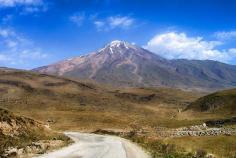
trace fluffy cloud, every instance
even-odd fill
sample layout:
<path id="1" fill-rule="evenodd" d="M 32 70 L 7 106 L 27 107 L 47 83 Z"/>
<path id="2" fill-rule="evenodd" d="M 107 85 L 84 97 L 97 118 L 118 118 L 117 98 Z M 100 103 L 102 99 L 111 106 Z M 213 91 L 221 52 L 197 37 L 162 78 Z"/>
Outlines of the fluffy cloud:
<path id="1" fill-rule="evenodd" d="M 0 28 L 0 65 L 3 66 L 8 66 L 15 67 L 21 65 L 20 67 L 23 68 L 27 68 L 23 66 L 30 65 L 31 62 L 37 61 L 48 58 L 48 54 L 42 53 L 42 51 L 33 44 L 33 42 L 25 38 L 17 33 L 12 29 L 6 28 Z"/>
<path id="2" fill-rule="evenodd" d="M 99 31 L 103 30 L 107 31 L 118 28 L 123 29 L 127 29 L 131 27 L 135 23 L 135 19 L 132 18 L 127 16 L 111 16 L 109 17 L 108 17 L 102 20 L 95 20 L 94 23 L 96 27 Z"/>
<path id="3" fill-rule="evenodd" d="M 144 47 L 145 48 L 153 52 L 169 59 L 182 59 L 180 58 L 189 59 L 196 59 L 205 60 L 207 59 L 212 60 L 216 60 L 224 62 L 231 62 L 232 60 L 236 58 L 236 49 L 233 48 L 228 50 L 221 50 L 217 49 L 217 46 L 224 44 L 218 41 L 207 41 L 205 40 L 201 37 L 189 37 L 184 33 L 168 32 L 170 33 L 159 34 L 153 37 Z"/>
<path id="4" fill-rule="evenodd" d="M 236 38 L 236 31 L 231 31 L 227 32 L 223 31 L 221 32 L 217 32 L 214 34 L 217 39 L 222 40 L 228 40 L 234 38 Z"/>

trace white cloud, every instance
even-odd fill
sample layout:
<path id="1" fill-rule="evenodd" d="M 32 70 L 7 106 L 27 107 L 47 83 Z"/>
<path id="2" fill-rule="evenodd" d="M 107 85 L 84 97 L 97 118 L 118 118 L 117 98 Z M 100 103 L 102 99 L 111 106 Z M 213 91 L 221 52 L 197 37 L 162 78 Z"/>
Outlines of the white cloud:
<path id="1" fill-rule="evenodd" d="M 100 30 L 104 27 L 105 23 L 106 22 L 100 21 L 95 21 L 94 23 L 97 29 Z"/>
<path id="2" fill-rule="evenodd" d="M 35 6 L 42 5 L 43 3 L 43 1 L 41 0 L 0 0 L 0 6 L 3 7 L 8 7 L 23 6 Z"/>
<path id="3" fill-rule="evenodd" d="M 132 18 L 127 16 L 111 16 L 109 17 L 108 17 L 102 20 L 96 20 L 94 23 L 97 28 L 99 31 L 104 30 L 106 31 L 118 28 L 123 29 L 127 29 L 131 27 L 135 23 L 135 19 Z"/>
<path id="4" fill-rule="evenodd" d="M 21 52 L 21 54 L 19 54 L 21 59 L 30 59 L 34 60 L 39 59 L 43 59 L 48 57 L 48 54 L 42 53 L 40 49 L 38 48 L 36 49 L 33 50 L 33 51 L 30 49 L 26 49 Z"/>
<path id="5" fill-rule="evenodd" d="M 236 40 L 236 31 L 230 31 L 228 32 L 224 31 L 220 31 L 222 32 L 218 32 L 214 33 L 215 37 L 220 40 L 229 40 L 233 38 L 235 38 Z"/>
<path id="6" fill-rule="evenodd" d="M 80 26 L 82 25 L 85 19 L 85 15 L 83 14 L 75 14 L 69 17 L 70 21 L 71 21 L 77 25 Z"/>
<path id="7" fill-rule="evenodd" d="M 227 50 L 221 50 L 217 49 L 217 46 L 224 44 L 218 41 L 207 41 L 202 39 L 204 38 L 200 37 L 189 37 L 184 33 L 169 32 L 167 33 L 159 34 L 153 37 L 153 38 L 143 47 L 153 52 L 169 59 L 182 59 L 180 58 L 189 59 L 194 59 L 205 60 L 207 59 L 212 60 L 216 60 L 224 62 L 229 62 L 236 58 L 236 52 L 234 48 Z"/>
<path id="8" fill-rule="evenodd" d="M 14 8 L 14 7 L 18 9 L 16 10 L 19 10 L 21 15 L 24 15 L 33 13 L 44 12 L 48 10 L 48 3 L 45 3 L 44 0 L 0 0 L 0 8 Z"/>
<path id="9" fill-rule="evenodd" d="M 236 48 L 232 48 L 228 50 L 228 52 L 231 57 L 236 57 Z"/>
<path id="10" fill-rule="evenodd" d="M 134 22 L 134 19 L 131 18 L 126 16 L 122 17 L 121 16 L 118 16 L 114 17 L 110 17 L 108 18 L 108 22 L 111 28 L 116 28 L 118 27 L 123 28 L 127 28 L 131 26 Z"/>
<path id="11" fill-rule="evenodd" d="M 28 14 L 32 13 L 45 12 L 48 10 L 48 6 L 49 5 L 45 4 L 41 6 L 28 6 L 23 9 L 22 14 Z"/>
<path id="12" fill-rule="evenodd" d="M 6 28 L 0 28 L 0 66 L 8 66 L 17 67 L 29 64 L 35 61 L 39 61 L 40 60 L 48 58 L 48 54 L 43 53 L 40 49 L 36 47 L 34 43 L 28 39 L 25 38 L 21 35 L 17 33 L 12 29 Z"/>
<path id="13" fill-rule="evenodd" d="M 6 38 L 10 36 L 14 35 L 14 32 L 10 29 L 0 29 L 0 37 Z"/>
<path id="14" fill-rule="evenodd" d="M 6 45 L 8 48 L 12 48 L 13 49 L 17 47 L 18 44 L 19 43 L 13 40 L 5 40 Z"/>
<path id="15" fill-rule="evenodd" d="M 86 15 L 86 14 L 82 12 L 83 13 L 76 13 L 69 17 L 69 20 L 79 26 L 80 26 L 87 20 L 88 22 L 92 22 L 92 24 L 96 27 L 98 31 L 107 31 L 118 28 L 123 29 L 127 29 L 134 25 L 135 21 L 136 20 L 128 16 L 111 16 L 103 18 L 98 18 L 98 14 Z"/>

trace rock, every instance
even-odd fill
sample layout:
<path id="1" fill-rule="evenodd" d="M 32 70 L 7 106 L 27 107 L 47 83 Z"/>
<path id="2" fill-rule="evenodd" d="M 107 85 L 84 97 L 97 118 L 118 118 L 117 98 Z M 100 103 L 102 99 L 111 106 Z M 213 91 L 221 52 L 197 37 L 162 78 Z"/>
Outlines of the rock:
<path id="1" fill-rule="evenodd" d="M 47 123 L 55 123 L 55 120 L 54 120 L 50 118 L 50 119 L 47 120 Z"/>
<path id="2" fill-rule="evenodd" d="M 230 136 L 231 135 L 236 134 L 236 129 L 232 128 L 210 128 L 204 123 L 205 124 L 192 126 L 179 128 L 173 129 L 162 129 L 158 128 L 158 131 L 157 131 L 161 137 L 174 137 L 191 136 L 213 136 L 222 135 L 226 135 Z"/>
<path id="3" fill-rule="evenodd" d="M 18 152 L 17 148 L 11 148 L 13 147 L 9 148 L 5 151 L 5 152 L 4 156 L 8 158 L 12 158 L 10 157 L 14 158 L 12 157 L 17 157 L 18 153 Z"/>
<path id="4" fill-rule="evenodd" d="M 207 153 L 206 158 L 217 158 L 212 154 L 208 154 Z"/>
<path id="5" fill-rule="evenodd" d="M 50 129 L 50 127 L 49 123 L 47 124 L 45 124 L 44 127 L 48 129 Z"/>
<path id="6" fill-rule="evenodd" d="M 23 148 L 19 149 L 18 148 L 17 155 L 21 155 L 25 152 Z"/>

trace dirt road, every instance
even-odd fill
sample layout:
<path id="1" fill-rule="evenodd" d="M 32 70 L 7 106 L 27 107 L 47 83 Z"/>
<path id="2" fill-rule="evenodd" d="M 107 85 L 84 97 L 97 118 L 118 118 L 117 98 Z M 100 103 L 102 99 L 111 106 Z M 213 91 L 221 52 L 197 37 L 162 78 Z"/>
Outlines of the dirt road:
<path id="1" fill-rule="evenodd" d="M 146 153 L 141 148 L 134 144 L 129 141 L 122 138 L 110 136 L 105 136 L 93 134 L 89 134 L 73 132 L 64 133 L 76 142 L 75 143 L 69 146 L 57 151 L 40 156 L 39 158 L 150 158 L 150 156 Z"/>

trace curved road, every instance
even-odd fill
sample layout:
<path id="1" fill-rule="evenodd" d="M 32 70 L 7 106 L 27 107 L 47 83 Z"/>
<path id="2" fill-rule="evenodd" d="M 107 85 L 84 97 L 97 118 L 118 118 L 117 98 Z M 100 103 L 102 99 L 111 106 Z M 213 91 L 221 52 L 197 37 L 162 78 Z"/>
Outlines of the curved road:
<path id="1" fill-rule="evenodd" d="M 122 138 L 111 136 L 105 136 L 93 134 L 89 134 L 74 132 L 66 132 L 68 133 L 64 133 L 76 142 L 75 143 L 69 146 L 57 151 L 40 156 L 39 158 L 150 158 L 150 156 L 141 149 L 141 148 L 134 144 L 129 141 Z"/>

